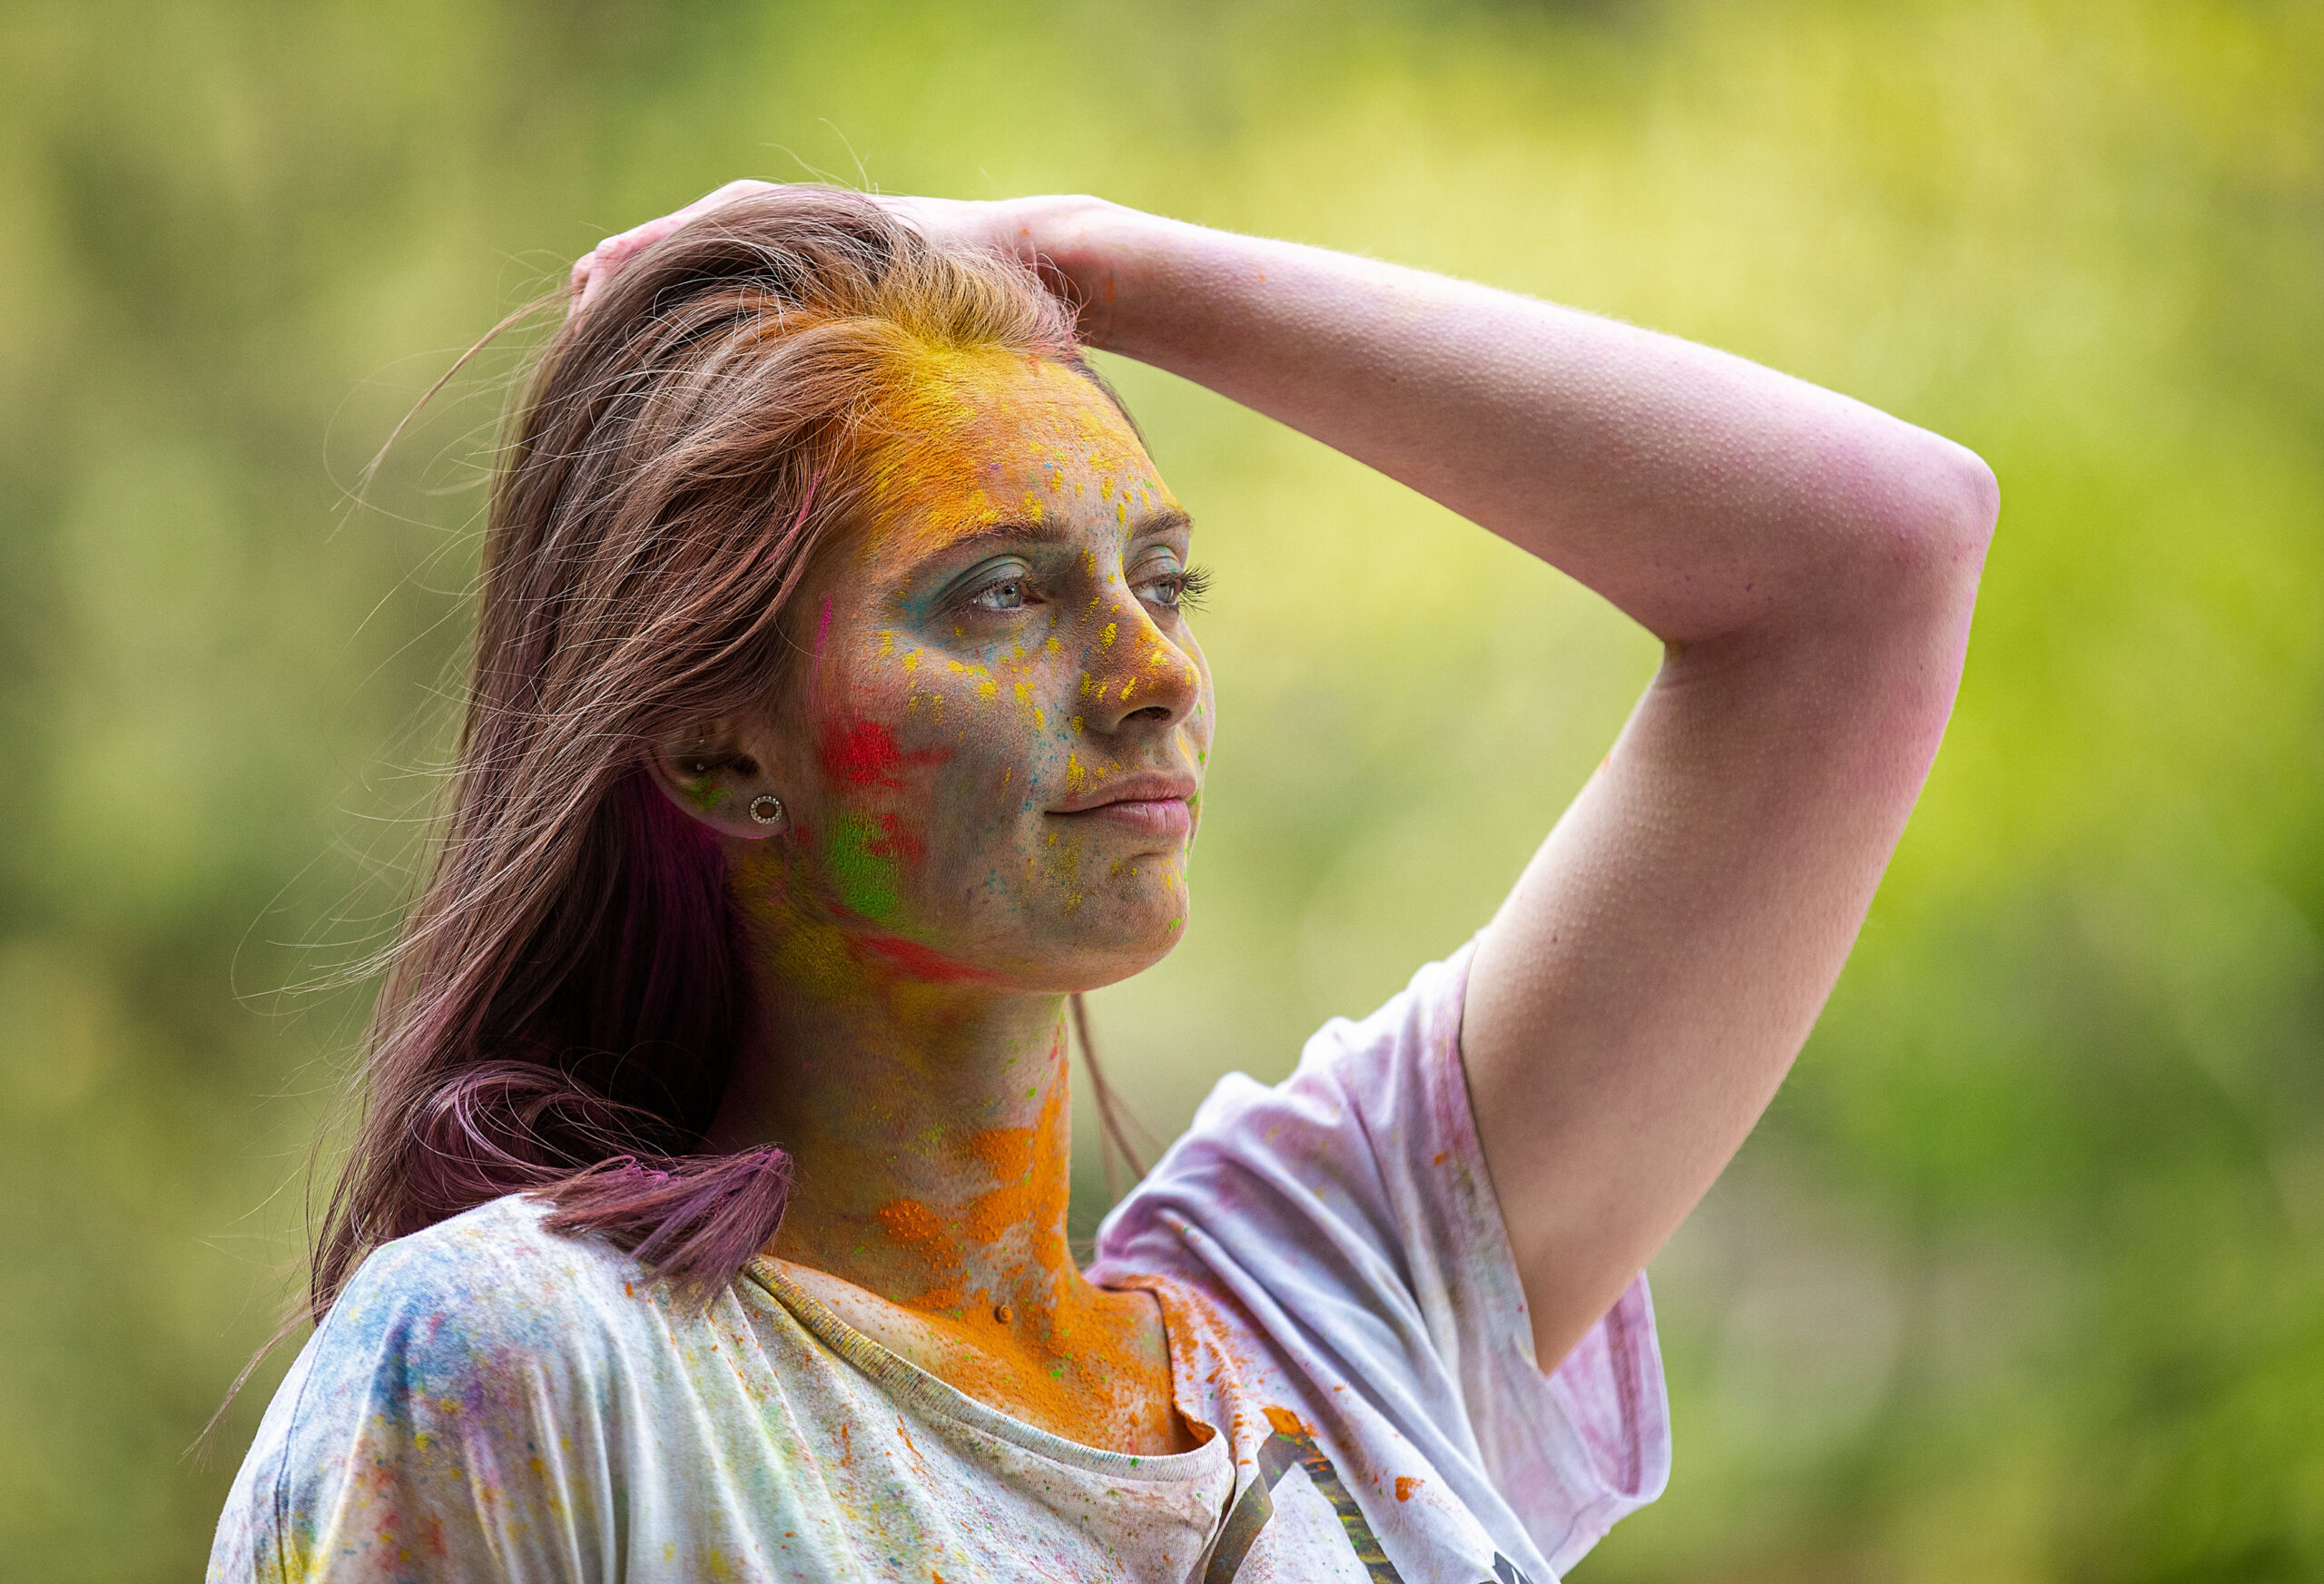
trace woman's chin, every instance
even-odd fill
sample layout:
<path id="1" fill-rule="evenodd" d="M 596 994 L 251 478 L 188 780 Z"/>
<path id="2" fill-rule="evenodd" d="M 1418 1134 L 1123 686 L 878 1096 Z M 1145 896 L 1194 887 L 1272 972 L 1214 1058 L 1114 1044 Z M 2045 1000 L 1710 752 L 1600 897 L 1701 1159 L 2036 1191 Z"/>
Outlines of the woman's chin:
<path id="1" fill-rule="evenodd" d="M 1050 960 L 1067 969 L 1065 988 L 1075 990 L 1095 989 L 1131 978 L 1164 959 L 1184 937 L 1187 915 L 1187 898 L 1182 888 L 1173 888 L 1170 896 L 1142 899 L 1137 906 L 1083 906 L 1059 921 L 1060 937 Z"/>

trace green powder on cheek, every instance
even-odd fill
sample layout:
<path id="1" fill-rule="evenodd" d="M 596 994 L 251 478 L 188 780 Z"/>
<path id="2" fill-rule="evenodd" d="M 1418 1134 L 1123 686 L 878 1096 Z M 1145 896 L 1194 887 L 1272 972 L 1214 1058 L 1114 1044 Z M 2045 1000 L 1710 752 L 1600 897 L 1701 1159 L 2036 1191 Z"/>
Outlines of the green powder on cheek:
<path id="1" fill-rule="evenodd" d="M 899 900 L 896 860 L 873 849 L 887 844 L 875 821 L 862 814 L 845 814 L 833 821 L 822 844 L 822 858 L 844 907 L 872 921 L 883 920 L 894 912 Z"/>

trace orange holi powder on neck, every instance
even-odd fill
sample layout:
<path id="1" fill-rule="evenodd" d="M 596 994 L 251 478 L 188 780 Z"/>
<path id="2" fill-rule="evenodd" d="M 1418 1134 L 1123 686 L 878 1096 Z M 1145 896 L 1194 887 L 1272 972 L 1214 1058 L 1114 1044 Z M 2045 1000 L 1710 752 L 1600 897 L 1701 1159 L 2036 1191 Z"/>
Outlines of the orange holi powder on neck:
<path id="1" fill-rule="evenodd" d="M 1069 1181 L 1062 1048 L 1051 1048 L 1057 1068 L 1034 1124 L 956 1134 L 950 1145 L 990 1172 L 994 1186 L 951 1208 L 901 1196 L 880 1205 L 872 1218 L 892 1245 L 924 1263 L 928 1287 L 905 1302 L 932 1351 L 925 1365 L 960 1391 L 1088 1444 L 1105 1444 L 1106 1430 L 1151 1395 L 1154 1383 L 1141 1351 L 1145 1323 L 1137 1304 L 1088 1286 L 1074 1268 L 1061 1232 Z M 985 1269 L 993 1289 L 968 1290 L 971 1264 Z"/>
<path id="2" fill-rule="evenodd" d="M 920 1200 L 901 1198 L 883 1204 L 875 1215 L 893 1243 L 922 1257 L 929 1268 L 930 1285 L 915 1299 L 915 1307 L 950 1309 L 960 1304 L 964 1279 L 954 1238 L 941 1218 Z"/>
<path id="3" fill-rule="evenodd" d="M 969 1152 L 986 1165 L 997 1177 L 1004 1179 L 1020 1177 L 1031 1167 L 1036 1131 L 1033 1127 L 988 1129 L 970 1136 L 968 1141 Z"/>

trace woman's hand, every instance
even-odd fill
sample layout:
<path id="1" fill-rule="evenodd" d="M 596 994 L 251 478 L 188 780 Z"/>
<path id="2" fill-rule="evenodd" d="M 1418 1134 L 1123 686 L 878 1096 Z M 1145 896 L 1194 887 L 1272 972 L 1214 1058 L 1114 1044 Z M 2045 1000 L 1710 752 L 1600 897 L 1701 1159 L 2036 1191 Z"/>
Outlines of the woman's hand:
<path id="1" fill-rule="evenodd" d="M 1087 197 L 1035 197 L 997 202 L 872 194 L 873 201 L 920 234 L 939 244 L 987 250 L 1012 256 L 1039 271 L 1049 290 L 1079 310 L 1094 296 L 1084 282 L 1072 277 L 1048 251 L 1049 242 L 1077 212 L 1108 207 Z M 634 256 L 689 222 L 738 200 L 781 190 L 779 184 L 752 180 L 732 181 L 678 210 L 604 240 L 573 264 L 568 289 L 568 313 L 578 313 Z"/>
<path id="2" fill-rule="evenodd" d="M 573 264 L 568 281 L 568 316 L 582 311 L 599 290 L 637 253 L 665 238 L 691 221 L 746 196 L 773 190 L 774 184 L 746 179 L 731 182 L 678 210 L 603 240 Z"/>

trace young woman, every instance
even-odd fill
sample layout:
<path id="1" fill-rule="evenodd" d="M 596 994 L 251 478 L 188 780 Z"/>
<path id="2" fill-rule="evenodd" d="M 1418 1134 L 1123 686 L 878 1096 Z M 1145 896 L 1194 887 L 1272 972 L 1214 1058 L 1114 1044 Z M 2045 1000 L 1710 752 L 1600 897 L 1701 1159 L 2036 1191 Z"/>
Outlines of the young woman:
<path id="1" fill-rule="evenodd" d="M 369 1109 L 316 1261 L 315 1333 L 273 1401 L 219 1530 L 212 1579 L 1385 1580 L 1545 1583 L 1663 1482 L 1667 1424 L 1642 1267 L 1737 1149 L 1804 1039 L 1857 929 L 1947 720 L 1997 497 L 1974 455 L 1852 401 L 1699 346 L 1440 277 L 1066 198 L 960 203 L 749 183 L 597 249 L 521 412 L 493 502 L 466 733 L 442 851 L 394 957 L 369 1044 Z M 1667 660 L 1612 751 L 1480 935 L 1362 1024 L 1327 1024 L 1281 1087 L 1224 1080 L 1186 1136 L 1108 1218 L 1088 1271 L 1067 1252 L 1067 999 L 1151 965 L 1180 938 L 1213 705 L 1189 617 L 1191 524 L 1078 345 L 1102 346 L 1201 382 L 1367 462 L 1588 584 L 1664 640 Z"/>

